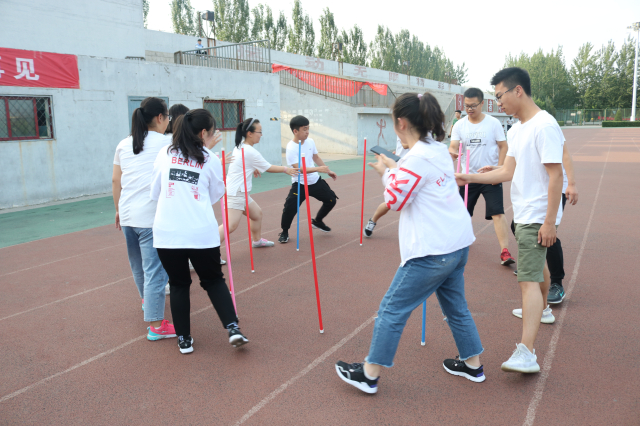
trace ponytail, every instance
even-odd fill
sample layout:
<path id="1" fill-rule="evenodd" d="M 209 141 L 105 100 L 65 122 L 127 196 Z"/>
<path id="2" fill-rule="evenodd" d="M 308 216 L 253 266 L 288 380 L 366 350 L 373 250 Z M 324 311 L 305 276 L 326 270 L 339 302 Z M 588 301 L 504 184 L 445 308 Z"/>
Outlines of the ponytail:
<path id="1" fill-rule="evenodd" d="M 444 115 L 436 98 L 431 94 L 427 92 L 421 95 L 414 93 L 406 93 L 397 98 L 392 107 L 393 119 L 406 118 L 419 134 L 421 140 L 425 139 L 430 132 L 433 138 L 438 141 L 442 141 L 445 137 L 444 122 Z"/>
<path id="2" fill-rule="evenodd" d="M 238 124 L 236 129 L 235 142 L 235 147 L 239 147 L 244 137 L 245 139 L 248 132 L 255 132 L 256 128 L 255 124 L 260 123 L 259 119 L 249 118 Z"/>
<path id="3" fill-rule="evenodd" d="M 209 111 L 202 109 L 195 109 L 188 111 L 185 115 L 178 117 L 175 121 L 174 134 L 173 132 L 172 143 L 169 147 L 167 152 L 180 152 L 182 156 L 185 160 L 193 159 L 200 165 L 204 164 L 206 159 L 205 156 L 204 142 L 201 138 L 200 135 L 203 130 L 214 133 L 216 125 L 215 120 Z"/>
<path id="4" fill-rule="evenodd" d="M 166 104 L 162 99 L 154 97 L 149 97 L 144 99 L 140 105 L 140 107 L 135 109 L 132 115 L 132 120 L 131 131 L 133 150 L 134 154 L 138 154 L 143 150 L 144 144 L 144 140 L 148 133 L 149 125 L 153 120 L 156 117 L 160 115 L 167 115 L 167 108 Z"/>

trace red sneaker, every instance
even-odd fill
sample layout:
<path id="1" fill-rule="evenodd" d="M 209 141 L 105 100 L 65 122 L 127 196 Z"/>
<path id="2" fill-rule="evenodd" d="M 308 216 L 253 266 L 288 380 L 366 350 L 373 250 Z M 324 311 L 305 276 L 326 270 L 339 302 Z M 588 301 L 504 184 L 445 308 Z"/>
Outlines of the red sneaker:
<path id="1" fill-rule="evenodd" d="M 500 256 L 502 265 L 507 266 L 515 263 L 515 261 L 507 248 L 504 248 Z"/>

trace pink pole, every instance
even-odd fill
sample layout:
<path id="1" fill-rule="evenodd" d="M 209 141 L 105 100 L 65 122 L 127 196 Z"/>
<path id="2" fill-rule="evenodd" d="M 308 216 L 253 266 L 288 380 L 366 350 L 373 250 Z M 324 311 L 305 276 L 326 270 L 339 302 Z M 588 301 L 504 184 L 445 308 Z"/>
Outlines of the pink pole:
<path id="1" fill-rule="evenodd" d="M 470 149 L 467 149 L 466 156 L 466 174 L 470 173 L 469 172 L 469 163 Z M 469 185 L 467 183 L 465 186 L 465 207 L 467 206 L 468 198 L 468 189 Z"/>
<path id="2" fill-rule="evenodd" d="M 245 199 L 246 211 L 247 222 L 249 239 L 250 250 L 251 268 L 251 272 L 254 273 L 254 265 L 252 247 L 252 238 L 250 226 L 249 208 L 247 188 L 245 162 L 244 148 L 242 148 L 243 175 Z"/>
<path id="3" fill-rule="evenodd" d="M 365 136 L 364 141 L 364 147 L 363 162 L 362 187 L 362 191 L 361 214 L 361 221 L 360 242 L 360 246 L 364 245 L 363 244 L 363 226 L 364 206 L 365 184 L 366 159 L 366 150 L 367 140 Z"/>
<path id="4" fill-rule="evenodd" d="M 462 150 L 462 144 L 460 141 L 459 146 L 459 150 L 457 162 L 457 166 L 456 173 L 460 173 L 461 162 Z"/>
<path id="5" fill-rule="evenodd" d="M 226 183 L 226 177 L 225 152 L 224 145 L 221 149 L 222 163 L 223 177 L 223 181 L 225 185 L 225 193 L 223 199 L 221 200 L 222 216 L 223 226 L 225 237 L 225 242 L 227 257 L 227 265 L 229 274 L 230 286 L 231 293 L 235 311 L 237 316 L 237 309 L 233 279 L 231 263 L 230 248 L 229 239 L 228 216 L 227 202 Z"/>

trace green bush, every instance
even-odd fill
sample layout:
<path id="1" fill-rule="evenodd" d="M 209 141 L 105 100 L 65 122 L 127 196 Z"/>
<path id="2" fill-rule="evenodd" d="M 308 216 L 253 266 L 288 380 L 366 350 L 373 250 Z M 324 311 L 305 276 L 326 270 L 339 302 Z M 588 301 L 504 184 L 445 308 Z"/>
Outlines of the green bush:
<path id="1" fill-rule="evenodd" d="M 558 121 L 558 125 L 560 126 L 564 126 L 565 122 L 563 121 Z"/>
<path id="2" fill-rule="evenodd" d="M 621 122 L 623 118 L 622 112 L 622 108 L 619 108 L 616 113 L 614 117 L 614 121 L 617 122 Z M 621 126 L 616 126 L 619 127 Z"/>
<path id="3" fill-rule="evenodd" d="M 640 127 L 640 121 L 605 121 L 602 123 L 602 127 Z"/>

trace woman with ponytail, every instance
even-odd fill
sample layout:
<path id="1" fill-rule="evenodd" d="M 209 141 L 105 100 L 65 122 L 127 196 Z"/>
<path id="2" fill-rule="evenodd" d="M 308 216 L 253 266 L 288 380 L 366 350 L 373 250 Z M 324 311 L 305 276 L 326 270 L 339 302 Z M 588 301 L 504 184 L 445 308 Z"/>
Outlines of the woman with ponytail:
<path id="1" fill-rule="evenodd" d="M 215 145 L 215 121 L 211 113 L 203 109 L 194 109 L 176 120 L 171 144 L 160 151 L 155 161 L 150 193 L 152 199 L 159 200 L 153 228 L 154 246 L 169 277 L 171 309 L 181 354 L 193 352 L 193 340 L 190 334 L 190 287 L 192 282 L 189 270 L 190 260 L 200 280 L 200 285 L 207 293 L 229 337 L 230 344 L 236 348 L 249 342 L 239 329 L 235 309 L 220 266 L 220 238 L 218 234 L 218 225 L 212 207 L 224 194 L 225 190 L 220 162 L 210 149 Z"/>
<path id="2" fill-rule="evenodd" d="M 248 193 L 252 188 L 252 177 L 256 174 L 267 172 L 272 173 L 284 173 L 294 176 L 298 174 L 298 169 L 272 165 L 268 162 L 264 158 L 254 146 L 259 143 L 262 136 L 262 127 L 259 120 L 254 118 L 249 118 L 237 126 L 233 155 L 234 161 L 230 163 L 227 179 L 227 192 L 229 224 L 229 232 L 231 233 L 236 230 L 243 215 L 247 216 L 244 189 L 242 154 L 244 148 L 245 171 L 246 184 Z M 274 246 L 274 242 L 261 238 L 262 211 L 256 202 L 248 195 L 250 225 L 252 238 L 252 247 L 257 248 Z M 224 230 L 220 225 L 220 236 L 224 241 Z"/>
<path id="3" fill-rule="evenodd" d="M 448 373 L 466 378 L 474 382 L 483 382 L 485 378 L 479 356 L 483 351 L 479 336 L 464 295 L 464 273 L 469 247 L 475 239 L 470 217 L 459 194 L 452 162 L 446 145 L 436 142 L 444 139 L 445 133 L 443 127 L 444 116 L 436 99 L 430 94 L 407 93 L 397 98 L 392 108 L 393 127 L 403 147 L 410 150 L 397 164 L 384 155 L 378 156 L 378 162 L 369 164 L 383 177 L 385 188 L 385 200 L 390 208 L 400 212 L 399 236 L 401 263 L 389 288 L 381 303 L 375 323 L 370 349 L 364 363 L 348 364 L 339 360 L 335 368 L 341 379 L 367 393 L 377 393 L 381 367 L 391 367 L 404 328 L 411 313 L 435 292 L 457 346 L 458 357 L 444 361 L 443 366 Z"/>
<path id="4" fill-rule="evenodd" d="M 149 193 L 154 161 L 158 154 L 171 140 L 164 133 L 171 118 L 167 111 L 167 106 L 162 99 L 150 97 L 143 100 L 139 108 L 135 109 L 132 116 L 131 135 L 119 143 L 115 151 L 112 185 L 113 196 L 116 209 L 115 224 L 116 228 L 123 231 L 126 241 L 130 267 L 143 304 L 144 320 L 149 323 L 147 340 L 158 340 L 171 337 L 176 337 L 174 327 L 164 319 L 165 305 L 165 286 L 167 282 L 167 275 L 161 263 L 156 250 L 153 245 L 153 227 L 157 202 L 149 198 Z"/>

